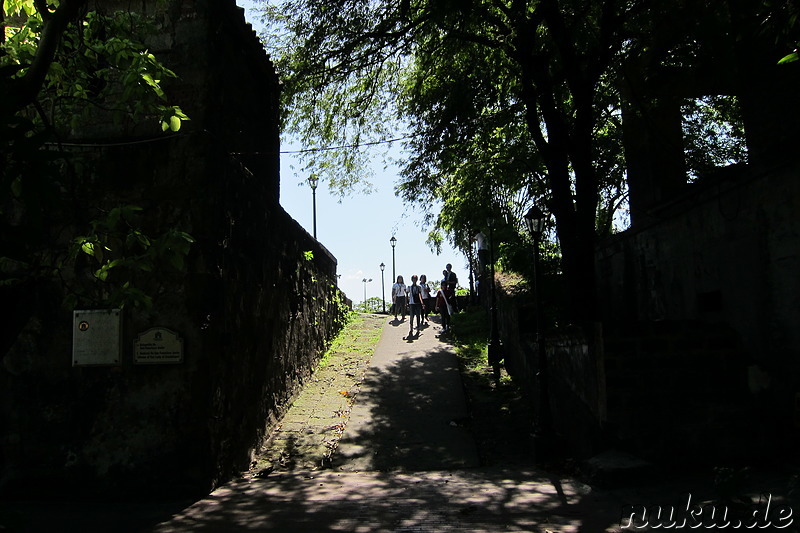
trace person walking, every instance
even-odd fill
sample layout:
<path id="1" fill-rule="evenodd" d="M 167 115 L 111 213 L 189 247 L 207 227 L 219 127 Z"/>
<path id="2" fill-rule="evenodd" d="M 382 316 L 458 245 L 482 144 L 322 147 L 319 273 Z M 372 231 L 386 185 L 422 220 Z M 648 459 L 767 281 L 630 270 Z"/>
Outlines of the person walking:
<path id="1" fill-rule="evenodd" d="M 478 276 L 482 278 L 486 272 L 486 268 L 489 262 L 489 257 L 490 253 L 488 244 L 488 240 L 481 230 L 474 237 L 477 246 L 478 268 Z"/>
<path id="2" fill-rule="evenodd" d="M 425 274 L 419 276 L 419 284 L 422 291 L 422 295 L 423 307 L 422 311 L 423 325 L 428 325 L 428 320 L 430 309 L 434 308 L 434 299 L 431 293 L 430 287 L 427 282 L 427 278 Z"/>
<path id="3" fill-rule="evenodd" d="M 412 285 L 408 287 L 409 303 L 409 310 L 410 324 L 409 337 L 413 336 L 414 324 L 414 319 L 416 316 L 417 322 L 417 334 L 419 334 L 421 323 L 421 316 L 424 305 L 422 297 L 422 288 L 417 284 L 418 279 L 417 275 L 412 275 L 411 280 Z"/>
<path id="4" fill-rule="evenodd" d="M 451 311 L 457 310 L 456 299 L 456 288 L 458 284 L 458 279 L 456 274 L 452 270 L 452 265 L 448 263 L 443 273 L 442 287 L 447 298 Z"/>
<path id="5" fill-rule="evenodd" d="M 451 304 L 449 302 L 446 293 L 441 287 L 437 292 L 436 301 L 436 311 L 440 313 L 442 324 L 442 333 L 448 333 L 450 329 L 450 318 L 452 310 Z"/>
<path id="6" fill-rule="evenodd" d="M 392 287 L 392 297 L 394 318 L 397 319 L 398 311 L 401 315 L 403 320 L 405 319 L 406 307 L 406 297 L 407 289 L 402 275 L 398 275 L 396 281 Z"/>

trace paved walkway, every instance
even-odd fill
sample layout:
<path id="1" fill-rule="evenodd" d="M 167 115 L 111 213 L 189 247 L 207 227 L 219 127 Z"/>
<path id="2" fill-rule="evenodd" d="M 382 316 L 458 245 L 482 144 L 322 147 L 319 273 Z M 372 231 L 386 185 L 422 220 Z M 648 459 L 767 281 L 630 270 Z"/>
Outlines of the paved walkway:
<path id="1" fill-rule="evenodd" d="M 350 376 L 351 387 L 324 374 L 296 400 L 265 450 L 254 474 L 224 486 L 149 531 L 153 533 L 253 531 L 307 532 L 328 531 L 364 532 L 517 531 L 613 531 L 620 518 L 618 504 L 602 505 L 586 484 L 556 479 L 530 469 L 480 468 L 475 441 L 461 423 L 469 416 L 455 354 L 435 322 L 409 338 L 407 322 L 388 318 L 374 354 L 359 380 L 359 365 L 351 360 L 333 371 Z"/>
<path id="2" fill-rule="evenodd" d="M 595 490 L 577 481 L 532 468 L 479 465 L 476 443 L 461 423 L 469 416 L 453 350 L 435 323 L 409 339 L 407 323 L 384 318 L 374 324 L 383 331 L 374 356 L 351 354 L 318 371 L 286 414 L 250 474 L 221 487 L 200 501 L 120 504 L 80 507 L 73 504 L 32 505 L 42 513 L 26 527 L 8 531 L 37 532 L 181 533 L 186 532 L 453 532 L 619 532 L 624 505 L 686 506 L 686 495 L 691 493 L 695 503 L 709 502 L 715 493 L 709 493 L 708 479 L 651 479 L 632 488 Z M 646 523 L 623 531 L 653 531 Z M 759 482 L 758 491 L 766 491 L 768 485 Z"/>
<path id="3" fill-rule="evenodd" d="M 359 392 L 332 463 L 337 470 L 350 472 L 367 471 L 413 471 L 477 467 L 479 463 L 477 447 L 469 432 L 458 424 L 469 416 L 456 357 L 450 346 L 439 339 L 440 326 L 433 323 L 412 336 L 408 335 L 407 322 L 392 319 L 386 326 Z"/>

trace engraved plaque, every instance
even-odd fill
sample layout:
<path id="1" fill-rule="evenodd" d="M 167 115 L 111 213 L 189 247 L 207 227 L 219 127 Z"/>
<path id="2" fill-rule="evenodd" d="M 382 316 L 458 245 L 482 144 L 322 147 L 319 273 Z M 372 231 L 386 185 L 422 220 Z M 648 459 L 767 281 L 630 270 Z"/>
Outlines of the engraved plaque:
<path id="1" fill-rule="evenodd" d="M 183 340 L 174 332 L 166 328 L 160 327 L 154 327 L 139 334 L 134 342 L 134 363 L 139 364 L 175 364 L 183 362 Z"/>
<path id="2" fill-rule="evenodd" d="M 122 315 L 120 309 L 112 309 L 110 310 L 74 310 L 73 315 L 73 366 L 106 365 L 120 365 L 121 353 L 121 319 Z"/>

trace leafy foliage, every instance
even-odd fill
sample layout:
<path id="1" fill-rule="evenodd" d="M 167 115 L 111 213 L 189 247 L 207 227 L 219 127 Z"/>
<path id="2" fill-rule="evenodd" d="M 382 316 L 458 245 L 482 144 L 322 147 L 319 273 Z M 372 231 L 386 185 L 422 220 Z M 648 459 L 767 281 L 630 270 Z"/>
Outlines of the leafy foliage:
<path id="1" fill-rule="evenodd" d="M 617 215 L 625 210 L 627 191 L 621 120 L 622 90 L 633 70 L 649 90 L 678 73 L 732 72 L 736 53 L 746 47 L 746 34 L 765 30 L 781 36 L 787 15 L 797 10 L 772 0 L 749 3 L 733 0 L 681 0 L 667 4 L 642 0 L 402 0 L 288 0 L 264 12 L 271 25 L 267 41 L 285 79 L 286 131 L 299 137 L 309 150 L 306 162 L 342 192 L 352 189 L 361 178 L 357 170 L 366 159 L 364 145 L 385 138 L 406 137 L 409 156 L 402 169 L 398 194 L 411 201 L 420 195 L 433 197 L 440 212 L 426 212 L 432 248 L 446 238 L 466 252 L 474 232 L 494 217 L 501 259 L 516 264 L 530 243 L 520 221 L 530 205 L 537 204 L 553 215 L 547 235 L 558 241 L 574 317 L 593 320 L 596 314 L 594 248 L 598 236 L 612 232 Z M 743 158 L 736 107 L 720 100 L 688 110 L 689 154 L 700 167 Z M 732 142 L 724 147 L 705 141 L 707 134 Z M 635 88 L 628 88 L 628 100 L 636 100 Z"/>
<path id="2" fill-rule="evenodd" d="M 141 35 L 155 31 L 151 21 L 135 12 L 116 13 L 109 15 L 89 11 L 82 19 L 70 25 L 61 40 L 59 50 L 50 65 L 35 106 L 40 111 L 39 119 L 62 134 L 72 134 L 88 124 L 95 124 L 99 115 L 102 120 L 109 120 L 116 128 L 154 119 L 158 121 L 162 130 L 179 131 L 182 121 L 189 119 L 179 107 L 166 104 L 166 95 L 161 84 L 164 79 L 175 78 L 175 73 L 165 67 L 147 48 L 141 41 Z M 26 2 L 22 2 L 25 15 L 20 26 L 6 26 L 7 36 L 0 62 L 6 72 L 18 79 L 34 63 L 45 27 L 41 14 Z M 10 12 L 15 7 L 12 2 Z"/>
<path id="3" fill-rule="evenodd" d="M 142 37 L 154 30 L 149 20 L 131 12 L 108 14 L 86 11 L 86 0 L 63 0 L 50 6 L 30 0 L 6 0 L 2 5 L 3 37 L 0 41 L 0 87 L 5 91 L 0 113 L 0 287 L 15 288 L 45 280 L 60 280 L 68 289 L 67 307 L 79 300 L 93 304 L 150 306 L 151 297 L 136 287 L 136 273 L 181 270 L 193 239 L 176 228 L 147 233 L 139 223 L 140 208 L 132 205 L 103 206 L 103 199 L 76 192 L 86 188 L 87 170 L 79 160 L 60 149 L 64 137 L 86 136 L 88 132 L 133 130 L 152 120 L 154 133 L 179 130 L 187 116 L 176 106 L 169 104 L 160 80 L 176 77 L 142 44 Z M 86 258 L 94 263 L 89 280 L 80 273 L 89 266 Z M 86 213 L 98 213 L 97 218 L 87 220 Z M 68 232 L 85 233 L 69 237 Z"/>
<path id="4" fill-rule="evenodd" d="M 714 168 L 747 161 L 747 153 L 741 112 L 734 97 L 710 96 L 685 102 L 682 109 L 686 159 L 690 177 L 693 179 Z"/>
<path id="5" fill-rule="evenodd" d="M 399 193 L 407 199 L 430 194 L 441 202 L 441 213 L 428 213 L 428 221 L 434 225 L 429 241 L 435 247 L 444 234 L 460 249 L 468 251 L 475 229 L 485 228 L 488 215 L 496 219 L 504 240 L 518 250 L 528 247 L 520 220 L 533 202 L 547 204 L 556 218 L 560 241 L 574 265 L 591 257 L 585 250 L 592 246 L 601 189 L 609 196 L 602 206 L 613 214 L 623 196 L 618 101 L 614 80 L 605 75 L 622 42 L 620 34 L 634 3 L 602 2 L 511 2 L 427 0 L 395 2 L 361 0 L 289 1 L 267 14 L 288 30 L 272 43 L 286 82 L 286 104 L 293 111 L 286 123 L 289 132 L 298 133 L 308 147 L 362 145 L 363 139 L 389 136 L 390 118 L 399 119 L 408 129 L 410 157 L 403 170 Z M 332 167 L 310 155 L 309 162 L 324 174 Z M 349 182 L 329 173 L 328 180 L 344 188 Z M 338 169 L 353 176 L 351 161 Z"/>
<path id="6" fill-rule="evenodd" d="M 355 313 L 351 308 L 343 293 L 335 284 L 331 284 L 330 289 L 332 294 L 330 303 L 334 318 L 332 324 L 333 331 L 339 332 L 355 318 Z"/>
<path id="7" fill-rule="evenodd" d="M 186 233 L 172 228 L 157 237 L 150 237 L 142 232 L 136 220 L 142 209 L 134 204 L 112 208 L 105 218 L 92 221 L 92 233 L 74 238 L 70 253 L 70 260 L 75 261 L 81 253 L 93 258 L 98 268 L 93 273 L 94 278 L 101 282 L 117 281 L 110 284 L 111 291 L 107 298 L 110 305 L 121 307 L 129 305 L 151 308 L 152 298 L 134 286 L 134 281 L 138 273 L 146 273 L 163 275 L 166 271 L 172 270 L 177 272 L 185 270 L 185 258 L 194 239 Z M 79 292 L 74 292 L 72 299 L 82 294 L 86 300 L 88 295 Z M 76 291 L 81 291 L 82 287 L 76 287 Z"/>

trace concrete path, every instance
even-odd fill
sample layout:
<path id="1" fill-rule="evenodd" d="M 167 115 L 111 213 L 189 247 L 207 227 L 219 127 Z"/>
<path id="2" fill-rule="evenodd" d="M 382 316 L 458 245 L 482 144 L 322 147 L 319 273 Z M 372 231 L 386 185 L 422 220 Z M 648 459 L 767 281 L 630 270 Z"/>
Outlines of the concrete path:
<path id="1" fill-rule="evenodd" d="M 707 479 L 656 477 L 626 488 L 597 490 L 572 479 L 555 476 L 536 468 L 479 467 L 475 442 L 461 424 L 468 413 L 452 347 L 439 334 L 438 324 L 422 330 L 418 337 L 408 338 L 408 323 L 384 318 L 382 337 L 372 359 L 344 358 L 318 374 L 305 388 L 270 441 L 266 457 L 278 457 L 274 465 L 224 485 L 201 500 L 193 502 L 67 503 L 17 502 L 7 514 L 28 517 L 24 526 L 0 529 L 17 533 L 59 532 L 168 533 L 281 532 L 366 532 L 417 533 L 460 532 L 489 533 L 514 531 L 544 533 L 646 531 L 670 527 L 647 521 L 630 526 L 623 514 L 626 505 L 686 507 L 688 493 L 696 503 L 712 501 Z M 773 485 L 759 481 L 757 497 Z M 783 531 L 797 531 L 794 524 Z"/>
<path id="2" fill-rule="evenodd" d="M 479 463 L 477 447 L 470 433 L 458 424 L 469 417 L 456 357 L 451 347 L 439 340 L 440 327 L 432 323 L 412 336 L 408 336 L 408 322 L 391 319 L 385 328 L 352 409 L 337 451 L 332 455 L 332 464 L 337 470 L 350 472 L 403 470 L 412 471 L 477 467 Z"/>
<path id="3" fill-rule="evenodd" d="M 557 479 L 530 469 L 480 468 L 475 440 L 461 424 L 469 415 L 455 355 L 445 336 L 440 338 L 440 326 L 433 321 L 417 335 L 408 337 L 408 321 L 389 319 L 357 391 L 337 447 L 329 459 L 330 468 L 282 469 L 279 464 L 266 477 L 248 477 L 229 483 L 147 532 L 152 533 L 261 531 L 290 532 L 437 532 L 458 531 L 481 532 L 519 531 L 532 532 L 615 531 L 619 520 L 619 503 L 608 501 L 602 503 L 585 484 Z M 284 424 L 295 435 L 313 432 L 311 416 L 295 417 L 291 408 Z M 307 410 L 307 399 L 302 396 L 294 403 Z M 299 464 L 316 465 L 321 461 L 308 459 Z M 314 391 L 315 399 L 324 395 L 324 391 Z"/>

